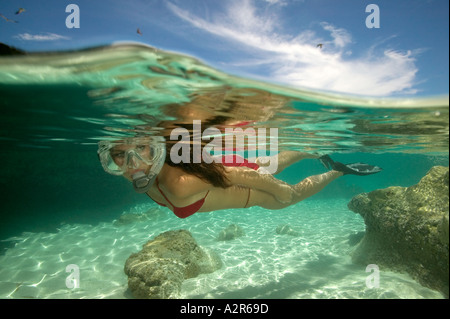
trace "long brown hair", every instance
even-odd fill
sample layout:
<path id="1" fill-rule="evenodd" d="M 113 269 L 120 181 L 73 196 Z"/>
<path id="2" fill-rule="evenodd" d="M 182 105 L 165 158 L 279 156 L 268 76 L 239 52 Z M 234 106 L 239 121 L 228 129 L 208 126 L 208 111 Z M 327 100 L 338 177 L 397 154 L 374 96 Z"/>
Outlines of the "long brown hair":
<path id="1" fill-rule="evenodd" d="M 192 146 L 191 149 L 191 158 L 190 163 L 182 163 L 176 164 L 171 161 L 170 156 L 171 147 L 175 144 L 171 144 L 168 137 L 172 129 L 179 127 L 184 128 L 190 132 L 192 142 L 193 124 L 189 124 L 196 117 L 196 112 L 200 112 L 197 119 L 202 121 L 202 132 L 209 127 L 215 127 L 219 128 L 228 125 L 233 125 L 232 122 L 261 121 L 266 121 L 281 108 L 285 106 L 291 99 L 281 95 L 273 94 L 263 90 L 251 88 L 235 88 L 228 86 L 223 86 L 215 88 L 209 88 L 195 92 L 190 95 L 191 101 L 180 104 L 169 104 L 165 105 L 164 109 L 170 117 L 175 117 L 175 120 L 161 122 L 159 126 L 166 130 L 163 134 L 166 138 L 167 152 L 166 163 L 173 167 L 179 167 L 185 172 L 193 175 L 217 187 L 225 188 L 230 186 L 229 181 L 224 174 L 225 170 L 223 165 L 215 162 L 208 164 L 204 162 L 200 163 L 193 163 Z"/>
<path id="2" fill-rule="evenodd" d="M 193 175 L 212 185 L 216 187 L 225 188 L 229 187 L 230 185 L 228 178 L 225 175 L 225 168 L 222 164 L 212 161 L 212 163 L 207 163 L 203 161 L 200 163 L 194 163 L 193 147 L 190 147 L 190 160 L 187 164 L 182 161 L 179 163 L 173 163 L 170 157 L 172 147 L 176 144 L 177 141 L 169 141 L 168 136 L 165 136 L 166 140 L 166 158 L 165 163 L 172 167 L 177 167 L 183 170 L 185 173 Z M 177 127 L 182 127 L 186 128 L 190 132 L 192 132 L 192 125 L 182 124 L 184 125 L 177 125 Z M 192 140 L 192 133 L 191 135 L 191 142 Z M 204 145 L 202 143 L 202 148 Z"/>

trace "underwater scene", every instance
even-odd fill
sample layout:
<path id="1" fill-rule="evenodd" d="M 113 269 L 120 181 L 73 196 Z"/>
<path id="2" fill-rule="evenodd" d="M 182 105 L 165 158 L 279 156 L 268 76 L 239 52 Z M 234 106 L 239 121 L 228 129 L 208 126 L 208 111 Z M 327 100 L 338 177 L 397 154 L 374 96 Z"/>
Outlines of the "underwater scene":
<path id="1" fill-rule="evenodd" d="M 350 299 L 354 300 L 449 299 L 449 2 L 436 0 L 379 0 L 368 2 L 349 0 L 95 0 L 45 0 L 12 0 L 0 2 L 0 194 L 0 300 L 12 303 L 25 299 L 41 300 L 117 299 L 130 302 L 142 299 L 170 300 L 163 313 L 216 315 L 221 313 L 275 315 L 302 300 Z"/>
<path id="2" fill-rule="evenodd" d="M 2 192 L 0 240 L 0 297 L 5 299 L 42 298 L 114 298 L 273 299 L 435 299 L 448 298 L 448 96 L 431 98 L 375 98 L 297 89 L 230 75 L 187 55 L 163 51 L 143 44 L 124 43 L 68 52 L 36 53 L 13 52 L 0 58 L 0 137 L 3 164 L 0 173 Z M 316 194 L 291 206 L 275 210 L 258 207 L 223 209 L 179 218 L 170 210 L 137 193 L 126 179 L 105 173 L 97 153 L 99 141 L 119 140 L 139 136 L 156 136 L 169 129 L 192 125 L 194 120 L 200 121 L 203 128 L 277 128 L 277 150 L 329 156 L 342 163 L 362 162 L 378 166 L 383 170 L 367 177 L 348 174 L 334 181 Z M 319 160 L 310 158 L 292 165 L 275 176 L 289 184 L 295 184 L 308 177 L 329 171 Z M 147 276 L 136 271 L 135 263 L 147 265 Z M 268 150 L 275 139 L 263 140 Z"/>

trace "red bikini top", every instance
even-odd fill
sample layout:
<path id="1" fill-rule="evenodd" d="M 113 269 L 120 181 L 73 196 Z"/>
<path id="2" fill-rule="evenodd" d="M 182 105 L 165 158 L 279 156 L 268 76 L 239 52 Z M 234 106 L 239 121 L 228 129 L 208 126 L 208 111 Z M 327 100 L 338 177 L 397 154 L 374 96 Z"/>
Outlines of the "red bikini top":
<path id="1" fill-rule="evenodd" d="M 173 207 L 173 211 L 176 216 L 180 218 L 186 218 L 192 215 L 198 211 L 203 205 L 208 194 L 209 194 L 209 190 L 206 194 L 205 197 L 190 205 L 183 207 L 178 207 L 172 204 L 170 201 L 162 191 L 159 186 L 159 182 L 157 177 L 156 180 L 156 185 L 158 189 L 161 194 L 169 204 Z M 161 206 L 167 207 L 165 206 L 167 205 L 155 201 L 155 202 Z"/>
<path id="2" fill-rule="evenodd" d="M 173 207 L 173 211 L 176 216 L 180 218 L 186 218 L 192 215 L 198 211 L 202 207 L 209 192 L 206 193 L 205 197 L 190 205 L 183 207 L 177 207 L 170 202 L 170 201 L 162 191 L 159 186 L 159 181 L 157 176 L 156 181 L 156 185 L 158 189 L 161 194 L 169 204 Z M 222 165 L 226 166 L 243 167 L 247 167 L 256 170 L 260 167 L 256 163 L 252 163 L 240 156 L 233 154 L 223 156 L 221 161 Z M 155 201 L 158 205 L 166 207 L 166 205 Z"/>

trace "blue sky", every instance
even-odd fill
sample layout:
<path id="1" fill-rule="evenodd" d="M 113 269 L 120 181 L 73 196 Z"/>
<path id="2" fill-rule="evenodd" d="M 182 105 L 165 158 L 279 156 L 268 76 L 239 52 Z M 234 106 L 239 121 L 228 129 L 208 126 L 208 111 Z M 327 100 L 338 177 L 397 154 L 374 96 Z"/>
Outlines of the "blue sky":
<path id="1" fill-rule="evenodd" d="M 449 79 L 449 0 L 200 0 L 137 0 L 133 1 L 113 0 L 42 0 L 10 0 L 0 2 L 0 14 L 19 23 L 13 23 L 0 18 L 0 42 L 30 51 L 48 51 L 77 49 L 123 41 L 137 41 L 165 50 L 180 52 L 199 58 L 208 64 L 228 73 L 304 88 L 328 90 L 337 92 L 378 96 L 424 96 L 442 94 L 448 95 Z M 77 4 L 80 9 L 80 28 L 66 28 L 67 4 Z M 370 4 L 376 4 L 380 11 L 380 27 L 368 29 L 366 25 L 366 7 Z M 22 6 L 26 11 L 16 15 L 16 11 Z M 141 29 L 142 35 L 137 33 L 137 28 Z"/>

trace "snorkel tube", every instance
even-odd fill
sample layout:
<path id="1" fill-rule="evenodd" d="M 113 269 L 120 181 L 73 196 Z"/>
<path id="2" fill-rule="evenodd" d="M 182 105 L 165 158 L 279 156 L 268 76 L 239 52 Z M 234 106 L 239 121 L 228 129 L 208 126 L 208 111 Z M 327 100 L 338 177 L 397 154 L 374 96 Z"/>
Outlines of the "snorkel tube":
<path id="1" fill-rule="evenodd" d="M 140 171 L 132 175 L 132 180 L 133 186 L 136 192 L 141 193 L 146 193 L 151 187 L 155 181 L 157 176 L 161 170 L 164 164 L 166 156 L 166 152 L 165 141 L 163 137 L 155 137 L 155 143 L 151 145 L 154 154 L 153 163 L 149 170 L 147 174 L 142 171 Z"/>

